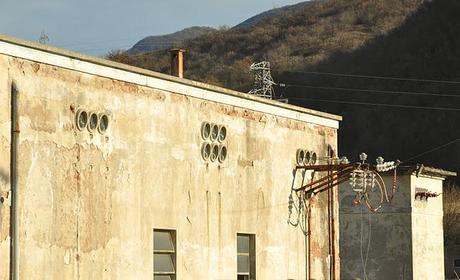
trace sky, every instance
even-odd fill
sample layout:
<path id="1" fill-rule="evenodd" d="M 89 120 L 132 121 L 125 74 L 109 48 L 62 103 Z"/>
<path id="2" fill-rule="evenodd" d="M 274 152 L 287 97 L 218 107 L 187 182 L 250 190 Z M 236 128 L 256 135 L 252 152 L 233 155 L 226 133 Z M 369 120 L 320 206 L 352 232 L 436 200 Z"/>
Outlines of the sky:
<path id="1" fill-rule="evenodd" d="M 146 36 L 168 34 L 192 26 L 208 26 L 212 27 L 227 26 L 233 26 L 258 13 L 277 7 L 298 3 L 302 0 L 176 0 L 32 0 L 0 0 L 0 33 L 32 41 L 38 41 L 43 31 L 49 38 L 48 44 L 92 55 L 101 56 L 112 50 L 119 49 L 127 49 Z"/>

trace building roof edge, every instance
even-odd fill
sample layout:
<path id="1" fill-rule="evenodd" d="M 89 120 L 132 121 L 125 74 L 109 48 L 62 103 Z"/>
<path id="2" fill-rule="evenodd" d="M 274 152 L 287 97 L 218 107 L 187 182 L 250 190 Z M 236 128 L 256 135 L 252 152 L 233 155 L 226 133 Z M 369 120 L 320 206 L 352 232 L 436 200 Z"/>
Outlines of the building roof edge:
<path id="1" fill-rule="evenodd" d="M 0 34 L 0 42 L 5 42 L 45 52 L 67 57 L 99 65 L 113 68 L 147 76 L 165 80 L 181 84 L 212 91 L 245 99 L 278 107 L 294 111 L 337 121 L 342 121 L 342 116 L 310 109 L 273 100 L 263 98 L 233 90 L 196 81 L 177 77 L 137 67 L 87 55 L 76 52 L 55 47 Z"/>

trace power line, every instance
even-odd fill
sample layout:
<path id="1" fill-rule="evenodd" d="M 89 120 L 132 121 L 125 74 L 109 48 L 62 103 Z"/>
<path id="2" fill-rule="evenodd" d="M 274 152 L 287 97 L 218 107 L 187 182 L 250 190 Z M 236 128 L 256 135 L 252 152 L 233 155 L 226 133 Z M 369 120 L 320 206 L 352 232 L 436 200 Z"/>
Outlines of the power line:
<path id="1" fill-rule="evenodd" d="M 366 89 L 352 88 L 336 87 L 318 86 L 314 86 L 299 84 L 278 84 L 282 87 L 298 87 L 315 89 L 328 90 L 344 91 L 353 92 L 362 92 L 380 94 L 391 94 L 414 95 L 428 96 L 443 97 L 449 97 L 460 98 L 460 95 L 447 94 L 437 93 L 421 92 L 399 91 L 378 90 Z"/>
<path id="2" fill-rule="evenodd" d="M 435 151 L 457 142 L 460 141 L 460 138 L 458 138 L 448 142 L 447 143 L 436 147 L 429 150 L 416 155 L 409 158 L 401 162 L 407 162 L 420 157 L 427 154 Z"/>
<path id="3" fill-rule="evenodd" d="M 419 79 L 411 78 L 393 77 L 383 76 L 361 75 L 348 74 L 338 73 L 326 72 L 308 71 L 286 71 L 284 72 L 293 73 L 300 73 L 316 75 L 331 76 L 341 77 L 358 78 L 374 79 L 385 80 L 408 81 L 416 82 L 435 83 L 455 84 L 459 85 L 460 81 L 439 80 L 429 79 Z"/>
<path id="4" fill-rule="evenodd" d="M 350 104 L 353 105 L 365 105 L 372 106 L 391 107 L 397 108 L 414 109 L 424 109 L 429 110 L 450 111 L 460 111 L 460 108 L 438 107 L 414 106 L 412 105 L 390 104 L 384 103 L 371 103 L 365 102 L 345 101 L 341 100 L 319 99 L 313 98 L 293 97 L 288 97 L 288 99 L 293 99 L 310 101 L 314 101 L 328 103 Z"/>

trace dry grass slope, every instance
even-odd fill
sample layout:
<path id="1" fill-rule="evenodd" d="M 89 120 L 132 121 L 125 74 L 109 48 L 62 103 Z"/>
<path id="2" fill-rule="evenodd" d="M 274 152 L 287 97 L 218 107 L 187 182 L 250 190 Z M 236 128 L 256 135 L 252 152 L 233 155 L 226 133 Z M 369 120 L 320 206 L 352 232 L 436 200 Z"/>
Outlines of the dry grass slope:
<path id="1" fill-rule="evenodd" d="M 362 46 L 371 39 L 388 32 L 399 25 L 422 4 L 423 0 L 329 0 L 327 1 L 318 1 L 297 10 L 291 10 L 275 16 L 266 18 L 250 28 L 246 29 L 232 29 L 215 32 L 184 42 L 181 47 L 188 50 L 186 61 L 186 70 L 185 75 L 190 78 L 239 90 L 248 91 L 252 85 L 251 77 L 248 73 L 249 66 L 252 62 L 264 59 L 270 61 L 276 74 L 288 70 L 296 70 L 303 69 L 307 66 L 313 66 L 327 59 L 337 52 L 345 52 L 352 51 Z M 167 52 L 164 50 L 133 55 L 119 53 L 113 53 L 109 55 L 110 59 L 152 70 L 167 73 L 169 69 Z"/>

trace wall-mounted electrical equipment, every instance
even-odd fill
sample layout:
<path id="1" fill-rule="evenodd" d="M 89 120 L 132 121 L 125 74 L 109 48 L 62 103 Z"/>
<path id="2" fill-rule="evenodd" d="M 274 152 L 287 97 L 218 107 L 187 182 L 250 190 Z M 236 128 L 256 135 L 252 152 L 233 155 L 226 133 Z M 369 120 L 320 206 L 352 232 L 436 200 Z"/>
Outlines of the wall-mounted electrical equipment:
<path id="1" fill-rule="evenodd" d="M 203 141 L 201 145 L 201 156 L 204 161 L 217 162 L 222 163 L 226 161 L 227 157 L 227 148 L 226 144 L 227 134 L 227 129 L 224 125 L 220 125 L 213 123 L 203 122 L 201 128 L 201 137 Z"/>

